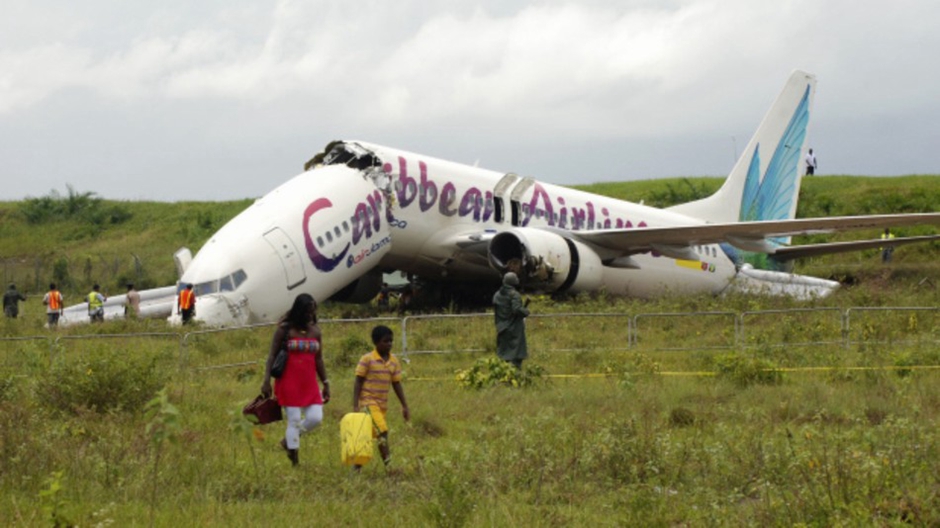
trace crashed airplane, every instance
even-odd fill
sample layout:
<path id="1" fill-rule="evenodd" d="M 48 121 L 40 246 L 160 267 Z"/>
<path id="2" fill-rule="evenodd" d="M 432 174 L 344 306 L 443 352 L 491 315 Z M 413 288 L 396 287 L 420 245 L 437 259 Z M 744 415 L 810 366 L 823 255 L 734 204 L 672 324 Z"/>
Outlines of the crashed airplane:
<path id="1" fill-rule="evenodd" d="M 261 198 L 214 234 L 193 258 L 185 248 L 175 254 L 182 284 L 193 283 L 197 294 L 196 320 L 215 327 L 274 321 L 286 311 L 297 293 L 310 293 L 315 299 L 366 302 L 375 297 L 386 273 L 395 270 L 408 274 L 429 289 L 465 286 L 492 294 L 506 270 L 516 271 L 526 291 L 561 295 L 604 290 L 611 294 L 649 298 L 668 293 L 760 292 L 804 298 L 827 296 L 840 286 L 837 282 L 786 272 L 786 261 L 799 257 L 938 239 L 940 235 L 791 246 L 793 235 L 940 223 L 940 213 L 902 214 L 795 219 L 808 127 L 816 81 L 810 73 L 794 71 L 719 191 L 705 199 L 661 209 L 554 185 L 512 173 L 496 172 L 359 141 L 334 141 L 304 165 L 304 171 Z M 151 310 L 178 322 L 174 298 Z"/>

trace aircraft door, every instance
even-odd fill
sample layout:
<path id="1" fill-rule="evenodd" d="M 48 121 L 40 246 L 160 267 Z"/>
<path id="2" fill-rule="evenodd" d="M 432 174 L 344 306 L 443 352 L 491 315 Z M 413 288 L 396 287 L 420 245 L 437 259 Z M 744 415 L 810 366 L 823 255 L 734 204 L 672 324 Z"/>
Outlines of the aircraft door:
<path id="1" fill-rule="evenodd" d="M 518 176 L 513 173 L 506 173 L 495 186 L 493 194 L 494 198 L 494 219 L 497 223 L 501 223 L 505 222 L 506 212 L 505 200 L 504 196 L 509 188 L 518 180 Z"/>
<path id="2" fill-rule="evenodd" d="M 281 261 L 285 274 L 287 289 L 290 290 L 303 283 L 306 279 L 302 258 L 294 243 L 282 229 L 276 227 L 263 234 L 266 241 L 277 254 Z"/>
<path id="3" fill-rule="evenodd" d="M 512 220 L 511 224 L 514 226 L 518 226 L 522 225 L 523 208 L 520 201 L 523 194 L 535 184 L 535 180 L 530 177 L 525 177 L 514 187 L 511 193 L 511 208 Z"/>

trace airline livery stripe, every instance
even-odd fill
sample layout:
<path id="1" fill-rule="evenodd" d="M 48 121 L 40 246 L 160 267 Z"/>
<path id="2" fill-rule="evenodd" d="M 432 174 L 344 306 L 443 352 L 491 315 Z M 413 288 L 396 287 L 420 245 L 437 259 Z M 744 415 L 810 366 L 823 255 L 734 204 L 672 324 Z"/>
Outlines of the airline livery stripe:
<path id="1" fill-rule="evenodd" d="M 678 266 L 690 269 L 697 270 L 702 270 L 702 263 L 699 261 L 686 260 L 676 259 L 675 261 Z"/>

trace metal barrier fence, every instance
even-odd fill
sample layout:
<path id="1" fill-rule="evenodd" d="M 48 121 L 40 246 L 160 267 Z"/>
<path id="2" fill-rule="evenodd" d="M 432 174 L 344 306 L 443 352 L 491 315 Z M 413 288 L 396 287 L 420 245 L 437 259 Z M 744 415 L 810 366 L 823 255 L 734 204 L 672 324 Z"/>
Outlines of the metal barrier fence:
<path id="1" fill-rule="evenodd" d="M 808 308 L 799 309 L 752 311 L 742 312 L 739 316 L 738 332 L 736 344 L 740 347 L 764 346 L 779 347 L 834 345 L 843 346 L 845 342 L 845 315 L 840 308 Z M 757 324 L 760 332 L 747 333 L 747 320 L 763 321 L 771 318 L 775 324 Z"/>
<path id="2" fill-rule="evenodd" d="M 845 310 L 844 323 L 845 347 L 863 343 L 892 344 L 920 344 L 940 342 L 940 307 L 898 307 L 894 308 L 866 307 L 853 307 Z M 924 333 L 924 327 L 930 330 Z"/>
<path id="3" fill-rule="evenodd" d="M 563 313 L 559 314 L 532 314 L 526 319 L 529 348 L 547 352 L 566 352 L 601 349 L 608 350 L 623 350 L 628 349 L 632 324 L 630 315 L 611 313 Z M 460 314 L 407 316 L 403 318 L 400 354 L 405 357 L 413 355 L 495 350 L 495 338 L 494 315 L 490 313 Z M 541 329 L 548 325 L 555 331 L 559 330 L 573 337 L 559 344 L 557 340 L 547 338 Z M 583 331 L 583 319 L 592 327 L 590 332 Z"/>
<path id="4" fill-rule="evenodd" d="M 739 331 L 739 319 L 736 312 L 690 312 L 637 314 L 633 320 L 632 347 L 637 349 L 640 345 L 640 320 L 662 319 L 664 323 L 661 327 L 655 327 L 646 330 L 646 336 L 650 335 L 670 343 L 670 346 L 655 348 L 659 350 L 720 349 L 732 348 L 736 346 L 736 337 Z M 711 320 L 716 319 L 731 319 L 731 327 L 716 331 L 715 327 L 708 324 L 701 325 L 705 319 Z M 682 327 L 677 331 L 677 320 L 693 318 L 698 320 Z"/>
<path id="5" fill-rule="evenodd" d="M 541 352 L 612 351 L 618 350 L 669 351 L 766 347 L 835 346 L 845 348 L 870 344 L 909 344 L 920 345 L 940 343 L 940 307 L 852 307 L 848 308 L 808 308 L 737 312 L 688 312 L 635 314 L 592 313 L 533 314 L 527 319 L 529 348 Z M 8 337 L 0 339 L 0 371 L 10 371 L 22 366 L 22 356 L 33 362 L 41 361 L 36 341 L 45 341 L 49 364 L 67 356 L 85 355 L 101 348 L 100 339 L 119 341 L 124 349 L 132 349 L 144 340 L 167 340 L 166 348 L 156 348 L 162 358 L 175 357 L 181 370 L 199 370 L 237 367 L 263 363 L 270 349 L 273 323 L 184 332 Z M 371 328 L 380 323 L 400 327 L 400 348 L 395 352 L 407 360 L 411 355 L 495 351 L 495 331 L 492 312 L 471 314 L 416 315 L 400 318 L 394 317 L 320 320 L 324 333 L 324 350 L 332 357 L 343 353 L 345 363 L 352 364 L 372 346 L 370 338 Z M 241 333 L 241 340 L 227 349 L 208 336 L 222 333 Z"/>

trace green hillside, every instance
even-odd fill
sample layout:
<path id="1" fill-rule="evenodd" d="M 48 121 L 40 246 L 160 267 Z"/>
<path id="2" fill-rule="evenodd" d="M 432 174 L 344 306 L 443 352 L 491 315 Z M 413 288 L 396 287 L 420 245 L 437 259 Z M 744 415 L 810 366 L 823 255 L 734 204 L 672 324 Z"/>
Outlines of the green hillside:
<path id="1" fill-rule="evenodd" d="M 53 194 L 17 202 L 0 202 L 0 257 L 4 283 L 13 281 L 28 294 L 43 293 L 49 281 L 55 280 L 64 286 L 67 294 L 84 293 L 96 281 L 110 293 L 120 292 L 127 281 L 134 281 L 141 289 L 173 284 L 177 278 L 171 254 L 184 245 L 195 253 L 214 231 L 249 205 L 251 200 L 216 202 L 176 202 L 116 201 L 99 199 L 93 192 L 78 193 L 69 188 L 68 195 Z M 798 212 L 799 217 L 935 211 L 940 201 L 940 178 L 935 176 L 869 177 L 843 176 L 804 178 Z M 703 177 L 592 184 L 573 186 L 579 189 L 654 206 L 662 207 L 706 196 L 718 188 L 723 179 Z M 820 276 L 829 276 L 855 272 L 846 268 L 877 261 L 875 253 L 850 253 L 797 263 L 797 270 Z M 894 254 L 898 267 L 933 265 L 940 243 L 903 247 Z M 931 228 L 898 229 L 898 235 L 926 234 L 936 232 Z M 874 232 L 841 236 L 845 239 L 879 235 Z M 835 240 L 840 238 L 818 236 L 808 240 Z"/>

